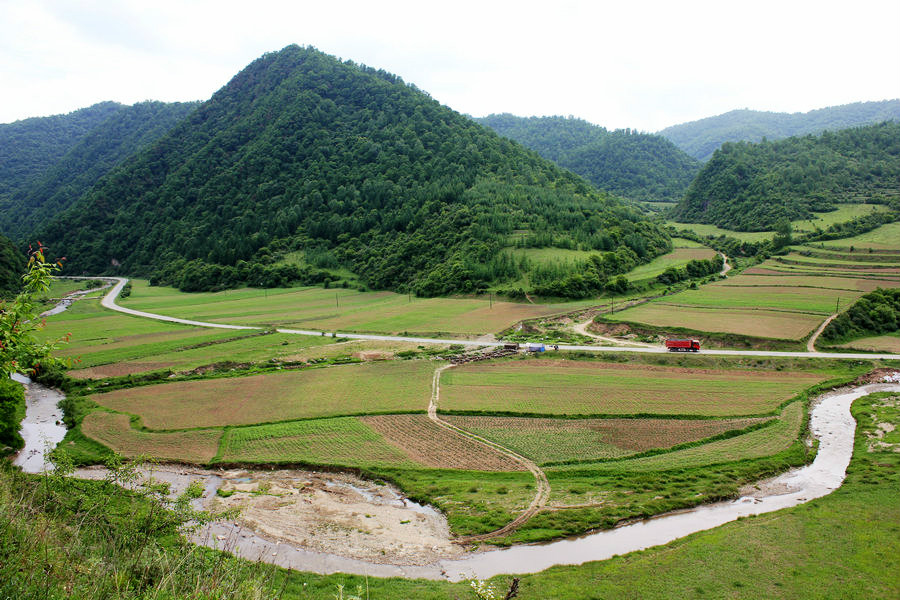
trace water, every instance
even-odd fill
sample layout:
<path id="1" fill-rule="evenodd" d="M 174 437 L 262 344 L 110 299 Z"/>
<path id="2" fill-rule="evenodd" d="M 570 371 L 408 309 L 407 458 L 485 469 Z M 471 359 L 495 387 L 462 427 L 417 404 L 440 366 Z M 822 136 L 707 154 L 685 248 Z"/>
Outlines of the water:
<path id="1" fill-rule="evenodd" d="M 25 386 L 26 396 L 26 416 L 22 423 L 20 431 L 26 446 L 13 458 L 13 463 L 21 467 L 25 472 L 38 473 L 45 469 L 45 454 L 54 448 L 65 437 L 66 429 L 62 423 L 63 411 L 57 404 L 65 397 L 61 392 L 34 382 L 23 376 L 15 374 L 11 377 Z"/>
<path id="2" fill-rule="evenodd" d="M 340 572 L 386 577 L 393 576 L 458 580 L 476 577 L 482 579 L 496 575 L 534 573 L 556 565 L 575 565 L 607 558 L 667 543 L 695 532 L 710 529 L 745 516 L 756 515 L 798 505 L 828 494 L 841 485 L 852 455 L 855 425 L 849 410 L 854 399 L 879 391 L 900 392 L 900 384 L 873 384 L 823 395 L 811 411 L 810 429 L 819 442 L 818 452 L 812 464 L 790 471 L 762 484 L 760 493 L 730 501 L 711 504 L 660 516 L 614 529 L 595 532 L 576 538 L 478 553 L 464 560 L 444 560 L 428 566 L 385 565 L 307 550 L 267 539 L 234 523 L 214 523 L 207 527 L 195 541 L 208 546 L 221 548 L 252 560 L 260 560 L 300 570 L 326 574 Z M 63 397 L 61 393 L 19 377 L 27 389 L 27 412 L 22 431 L 27 445 L 14 461 L 27 472 L 40 472 L 44 467 L 44 451 L 56 445 L 65 434 L 65 428 L 57 424 L 63 416 L 56 403 Z M 214 475 L 201 475 L 187 471 L 182 476 L 204 480 L 204 498 L 212 497 L 222 480 Z M 430 507 L 417 505 L 394 493 L 391 503 L 398 502 L 417 511 L 435 511 Z M 341 482 L 369 499 L 375 499 L 370 490 Z M 166 479 L 160 471 L 154 477 Z"/>

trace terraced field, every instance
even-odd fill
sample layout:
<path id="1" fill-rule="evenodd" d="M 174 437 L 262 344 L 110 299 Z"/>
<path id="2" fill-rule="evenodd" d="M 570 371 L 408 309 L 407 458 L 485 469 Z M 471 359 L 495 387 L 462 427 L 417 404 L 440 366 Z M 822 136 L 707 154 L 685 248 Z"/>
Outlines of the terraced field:
<path id="1" fill-rule="evenodd" d="M 694 290 L 687 290 L 607 316 L 608 320 L 650 325 L 659 328 L 679 328 L 701 332 L 713 332 L 785 340 L 803 340 L 829 315 L 848 307 L 865 293 L 874 289 L 900 286 L 900 255 L 877 251 L 861 253 L 839 252 L 806 245 L 783 257 L 774 257 L 737 275 Z"/>
<path id="2" fill-rule="evenodd" d="M 216 455 L 222 433 L 221 429 L 211 429 L 170 432 L 144 432 L 132 429 L 128 415 L 96 411 L 87 415 L 81 424 L 81 429 L 84 434 L 106 445 L 124 457 L 148 456 L 161 460 L 202 463 L 210 462 Z"/>

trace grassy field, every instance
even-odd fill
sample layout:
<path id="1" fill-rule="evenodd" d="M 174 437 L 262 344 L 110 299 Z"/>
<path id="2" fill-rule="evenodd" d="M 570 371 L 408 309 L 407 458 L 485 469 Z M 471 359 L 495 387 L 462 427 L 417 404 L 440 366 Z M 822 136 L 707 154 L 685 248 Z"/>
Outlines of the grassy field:
<path id="1" fill-rule="evenodd" d="M 208 463 L 216 455 L 222 433 L 220 429 L 211 429 L 161 433 L 142 432 L 131 428 L 128 415 L 96 411 L 87 415 L 80 426 L 84 434 L 104 444 L 124 457 L 151 456 L 160 460 L 201 463 Z"/>
<path id="2" fill-rule="evenodd" d="M 349 365 L 231 378 L 206 379 L 162 384 L 120 390 L 92 396 L 97 403 L 112 410 L 140 416 L 146 428 L 162 430 L 252 424 L 351 414 L 425 411 L 429 401 L 434 364 L 429 361 L 392 361 Z"/>
<path id="3" fill-rule="evenodd" d="M 623 365 L 593 361 L 540 360 L 518 360 L 464 365 L 444 372 L 441 379 L 440 411 L 470 411 L 556 415 L 669 414 L 721 416 L 755 415 L 772 411 L 784 401 L 823 379 L 822 375 L 805 372 L 689 369 L 651 365 Z"/>
<path id="4" fill-rule="evenodd" d="M 878 336 L 860 338 L 847 343 L 841 344 L 835 347 L 846 349 L 878 352 L 895 353 L 900 354 L 900 333 L 896 332 L 895 333 Z"/>
<path id="5" fill-rule="evenodd" d="M 124 306 L 145 311 L 203 321 L 254 326 L 295 328 L 346 332 L 477 335 L 500 331 L 523 319 L 557 313 L 591 304 L 589 302 L 558 304 L 535 304 L 492 301 L 489 297 L 473 298 L 419 298 L 388 292 L 361 292 L 349 289 L 295 288 L 264 290 L 247 288 L 213 293 L 186 294 L 171 288 L 148 286 L 144 281 L 134 281 L 132 295 L 120 303 Z"/>
<path id="6" fill-rule="evenodd" d="M 355 417 L 328 418 L 248 427 L 228 428 L 222 438 L 222 446 L 219 458 L 225 462 L 295 462 L 336 466 L 416 466 L 402 451 L 387 443 L 378 433 Z"/>
<path id="7" fill-rule="evenodd" d="M 677 268 L 682 267 L 692 260 L 702 260 L 714 258 L 717 253 L 712 249 L 701 247 L 677 247 L 671 252 L 655 259 L 648 264 L 639 266 L 628 273 L 627 278 L 631 281 L 635 281 L 651 279 L 662 273 L 668 268 L 673 267 Z"/>
<path id="8" fill-rule="evenodd" d="M 849 249 L 850 247 L 880 250 L 889 250 L 900 251 L 900 222 L 895 222 L 884 225 L 873 230 L 854 237 L 847 238 L 822 242 L 827 248 L 844 249 Z"/>
<path id="9" fill-rule="evenodd" d="M 653 449 L 663 449 L 717 435 L 727 431 L 738 430 L 762 422 L 765 418 L 735 419 L 705 419 L 701 420 L 679 419 L 570 419 L 462 416 L 448 415 L 444 419 L 459 427 L 501 444 L 543 465 L 552 462 L 619 458 Z"/>

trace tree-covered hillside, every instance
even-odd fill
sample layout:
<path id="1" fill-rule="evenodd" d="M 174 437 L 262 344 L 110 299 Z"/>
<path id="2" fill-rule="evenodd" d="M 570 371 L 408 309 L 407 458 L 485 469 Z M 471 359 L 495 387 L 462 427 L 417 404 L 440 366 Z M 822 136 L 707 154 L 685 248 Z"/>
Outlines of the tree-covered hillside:
<path id="1" fill-rule="evenodd" d="M 788 137 L 812 134 L 900 119 L 900 100 L 887 100 L 878 102 L 862 102 L 813 110 L 806 113 L 784 113 L 756 111 L 747 109 L 730 111 L 724 114 L 666 128 L 658 133 L 671 141 L 688 154 L 702 161 L 708 160 L 716 149 L 726 142 L 776 140 Z"/>
<path id="2" fill-rule="evenodd" d="M 0 125 L 0 214 L 4 211 L 10 196 L 26 188 L 48 168 L 61 158 L 86 134 L 120 109 L 122 105 L 112 102 L 104 102 L 66 114 L 47 117 L 37 117 Z"/>
<path id="3" fill-rule="evenodd" d="M 683 200 L 672 209 L 672 218 L 683 222 L 710 223 L 724 228 L 747 231 L 770 230 L 781 220 L 808 218 L 811 212 L 831 211 L 838 202 L 884 202 L 900 197 L 900 122 L 891 122 L 869 126 L 757 144 L 742 142 L 725 144 L 716 152 L 691 185 Z"/>
<path id="4" fill-rule="evenodd" d="M 616 200 L 597 192 L 585 181 L 445 107 L 393 75 L 333 58 L 315 50 L 291 46 L 256 60 L 160 140 L 103 179 L 78 204 L 44 229 L 41 239 L 68 258 L 68 272 L 122 272 L 145 275 L 189 289 L 207 289 L 240 283 L 275 284 L 308 276 L 300 270 L 269 266 L 275 254 L 292 249 L 325 257 L 352 270 L 371 288 L 413 289 L 423 294 L 469 291 L 502 277 L 505 266 L 497 261 L 508 234 L 529 232 L 546 243 L 609 251 L 626 246 L 643 262 L 669 249 L 668 235 Z"/>
<path id="5" fill-rule="evenodd" d="M 560 117 L 518 117 L 508 114 L 496 114 L 475 120 L 492 128 L 498 133 L 534 150 L 544 157 L 582 176 L 599 188 L 634 200 L 673 201 L 680 199 L 700 167 L 699 163 L 661 136 L 629 130 L 610 131 L 581 119 Z"/>
<path id="6" fill-rule="evenodd" d="M 9 298 L 19 292 L 22 286 L 22 275 L 25 269 L 26 263 L 25 257 L 7 237 L 0 236 L 0 299 Z"/>
<path id="7" fill-rule="evenodd" d="M 131 106 L 113 105 L 117 108 L 104 119 L 82 134 L 68 150 L 39 174 L 31 178 L 27 186 L 23 186 L 7 197 L 0 219 L 0 231 L 18 239 L 26 238 L 42 221 L 53 217 L 69 207 L 111 169 L 167 132 L 199 103 L 142 102 Z"/>

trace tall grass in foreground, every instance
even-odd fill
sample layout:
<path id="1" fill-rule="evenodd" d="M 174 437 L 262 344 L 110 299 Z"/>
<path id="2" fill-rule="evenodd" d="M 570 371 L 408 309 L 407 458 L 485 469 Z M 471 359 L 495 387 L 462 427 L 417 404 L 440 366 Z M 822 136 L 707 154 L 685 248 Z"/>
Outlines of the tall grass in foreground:
<path id="1" fill-rule="evenodd" d="M 107 481 L 87 481 L 68 477 L 64 468 L 55 473 L 36 476 L 23 474 L 4 459 L 0 464 L 0 598 L 32 599 L 80 598 L 87 599 L 121 598 L 160 599 L 278 598 L 282 594 L 271 586 L 273 568 L 242 560 L 186 542 L 181 535 L 210 516 L 191 510 L 190 501 L 200 491 L 193 488 L 172 501 L 166 497 L 166 485 L 141 486 L 134 491 L 123 490 L 117 483 L 127 482 L 134 472 L 124 467 L 115 467 Z"/>

